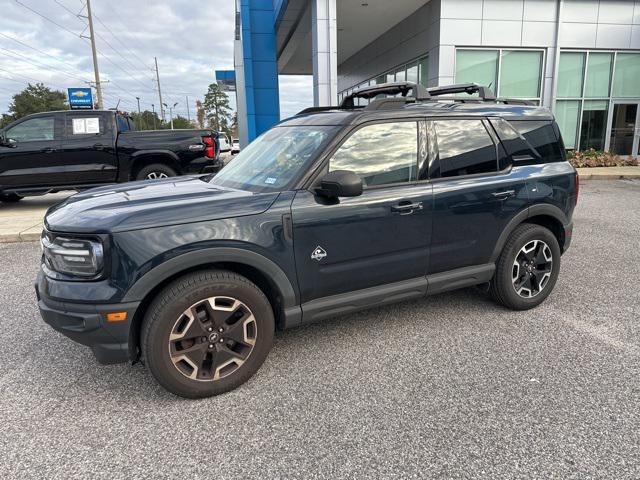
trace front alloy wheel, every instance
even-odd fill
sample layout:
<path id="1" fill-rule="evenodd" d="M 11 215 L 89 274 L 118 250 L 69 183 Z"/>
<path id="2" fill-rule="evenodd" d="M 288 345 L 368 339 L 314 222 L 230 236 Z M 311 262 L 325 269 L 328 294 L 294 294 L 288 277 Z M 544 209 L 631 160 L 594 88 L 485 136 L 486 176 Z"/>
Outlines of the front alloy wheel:
<path id="1" fill-rule="evenodd" d="M 272 345 L 275 325 L 273 308 L 264 293 L 248 279 L 233 272 L 222 270 L 204 270 L 185 275 L 166 286 L 152 302 L 146 312 L 141 331 L 140 342 L 143 362 L 161 385 L 174 394 L 190 398 L 200 398 L 220 394 L 233 389 L 247 381 L 259 368 L 265 360 Z"/>
<path id="2" fill-rule="evenodd" d="M 215 381 L 232 374 L 245 363 L 253 351 L 257 338 L 256 319 L 247 305 L 233 297 L 210 297 L 195 304 L 184 311 L 176 321 L 169 336 L 168 348 L 172 363 L 180 373 L 190 379 L 202 381 Z"/>

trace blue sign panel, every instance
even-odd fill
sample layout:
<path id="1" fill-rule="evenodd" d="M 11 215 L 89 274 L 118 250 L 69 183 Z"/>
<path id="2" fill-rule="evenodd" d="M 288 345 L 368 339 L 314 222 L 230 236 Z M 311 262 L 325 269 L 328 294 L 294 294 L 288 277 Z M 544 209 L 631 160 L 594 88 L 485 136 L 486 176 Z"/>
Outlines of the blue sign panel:
<path id="1" fill-rule="evenodd" d="M 91 88 L 68 88 L 68 92 L 69 104 L 71 109 L 93 109 L 93 105 L 92 92 Z"/>

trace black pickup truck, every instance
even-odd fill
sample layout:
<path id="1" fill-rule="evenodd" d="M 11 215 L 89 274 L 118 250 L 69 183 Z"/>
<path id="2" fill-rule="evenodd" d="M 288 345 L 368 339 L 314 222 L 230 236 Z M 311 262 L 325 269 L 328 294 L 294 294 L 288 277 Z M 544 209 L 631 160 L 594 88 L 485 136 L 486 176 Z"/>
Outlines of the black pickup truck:
<path id="1" fill-rule="evenodd" d="M 162 178 L 186 174 L 213 173 L 221 168 L 220 147 L 217 133 L 210 130 L 175 130 L 135 131 L 132 119 L 117 111 L 60 111 L 34 114 L 21 118 L 0 131 L 0 200 L 6 202 L 16 202 L 26 195 L 33 195 L 64 190 L 80 190 L 100 185 L 138 180 Z"/>

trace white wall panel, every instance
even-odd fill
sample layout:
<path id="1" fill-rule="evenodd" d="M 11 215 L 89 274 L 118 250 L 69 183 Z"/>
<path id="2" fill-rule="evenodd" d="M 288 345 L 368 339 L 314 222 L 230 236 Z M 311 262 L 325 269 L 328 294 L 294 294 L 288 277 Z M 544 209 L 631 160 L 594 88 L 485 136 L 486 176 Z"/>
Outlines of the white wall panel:
<path id="1" fill-rule="evenodd" d="M 633 25 L 632 28 L 630 47 L 632 49 L 640 49 L 640 25 Z"/>
<path id="2" fill-rule="evenodd" d="M 564 0 L 564 4 L 562 12 L 562 17 L 564 22 L 596 23 L 598 18 L 598 1 L 582 0 Z"/>
<path id="3" fill-rule="evenodd" d="M 522 46 L 528 46 L 547 47 L 554 46 L 555 42 L 556 28 L 556 22 L 530 22 L 526 21 L 523 22 L 522 35 Z"/>
<path id="4" fill-rule="evenodd" d="M 598 24 L 597 35 L 596 48 L 629 48 L 631 37 L 631 25 Z"/>
<path id="5" fill-rule="evenodd" d="M 478 20 L 445 19 L 443 18 L 440 23 L 440 40 L 441 44 L 458 45 L 480 45 L 481 41 L 481 32 L 482 22 Z"/>
<path id="6" fill-rule="evenodd" d="M 507 1 L 501 0 L 484 0 L 484 3 L 482 16 L 484 20 L 521 20 L 523 15 L 523 0 L 511 0 Z"/>
<path id="7" fill-rule="evenodd" d="M 523 19 L 526 21 L 551 21 L 555 22 L 556 16 L 557 0 L 524 0 L 524 8 Z"/>
<path id="8" fill-rule="evenodd" d="M 561 47 L 590 48 L 595 48 L 597 28 L 597 24 L 583 23 L 563 23 L 560 32 L 560 41 Z"/>
<path id="9" fill-rule="evenodd" d="M 441 0 L 441 18 L 466 19 L 482 19 L 483 4 L 482 0 Z"/>
<path id="10" fill-rule="evenodd" d="M 598 19 L 598 23 L 629 24 L 633 22 L 634 8 L 634 0 L 606 0 L 600 2 L 599 14 Z"/>
<path id="11" fill-rule="evenodd" d="M 521 46 L 521 40 L 522 22 L 520 21 L 483 20 L 482 25 L 482 45 L 493 46 Z"/>

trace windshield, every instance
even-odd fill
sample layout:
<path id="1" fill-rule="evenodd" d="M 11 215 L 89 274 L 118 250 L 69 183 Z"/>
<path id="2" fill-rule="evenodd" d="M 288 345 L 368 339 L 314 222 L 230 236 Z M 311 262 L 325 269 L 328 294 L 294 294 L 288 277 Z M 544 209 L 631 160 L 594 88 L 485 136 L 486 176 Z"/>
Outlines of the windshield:
<path id="1" fill-rule="evenodd" d="M 288 189 L 320 151 L 325 144 L 339 127 L 331 126 L 293 126 L 289 127 L 276 127 L 266 132 L 255 140 L 244 149 L 224 168 L 210 182 L 218 186 L 247 190 L 256 192 L 271 191 L 280 191 Z"/>

